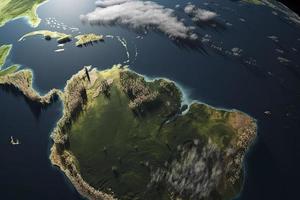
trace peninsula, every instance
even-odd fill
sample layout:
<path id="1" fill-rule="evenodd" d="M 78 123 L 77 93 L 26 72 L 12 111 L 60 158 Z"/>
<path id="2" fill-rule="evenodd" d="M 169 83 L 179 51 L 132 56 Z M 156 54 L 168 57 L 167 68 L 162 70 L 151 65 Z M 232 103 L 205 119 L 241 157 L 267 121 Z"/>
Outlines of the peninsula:
<path id="1" fill-rule="evenodd" d="M 13 65 L 8 67 L 4 69 L 2 69 L 2 67 L 6 62 L 6 60 L 12 48 L 12 47 L 11 43 L 10 45 L 4 45 L 0 46 L 0 77 L 3 76 L 13 73 L 19 69 L 19 65 Z"/>
<path id="2" fill-rule="evenodd" d="M 13 65 L 5 69 L 1 70 L 0 71 L 0 77 L 3 76 L 14 73 L 15 72 L 19 69 L 20 66 L 18 65 Z"/>
<path id="3" fill-rule="evenodd" d="M 6 23 L 12 20 L 25 17 L 27 19 L 31 26 L 36 27 L 38 26 L 41 20 L 38 16 L 36 12 L 37 8 L 43 3 L 47 1 L 48 0 L 1 0 L 0 3 L 0 14 L 1 12 L 0 21 L 0 27 L 4 26 Z"/>
<path id="4" fill-rule="evenodd" d="M 18 70 L 20 66 L 20 65 L 15 64 L 2 70 L 0 70 L 0 86 L 7 86 L 18 90 L 28 99 L 42 105 L 47 105 L 53 102 L 54 99 L 60 96 L 61 97 L 63 93 L 59 90 L 55 89 L 50 90 L 46 95 L 41 96 L 37 91 L 33 89 L 32 85 L 33 79 L 33 75 L 32 71 L 28 69 Z M 0 52 L 0 57 L 3 57 L 3 62 L 5 63 L 7 55 L 6 51 L 2 51 L 4 52 Z M 7 45 L 11 48 L 13 46 L 9 45 Z M 2 55 L 5 54 L 6 56 Z"/>
<path id="5" fill-rule="evenodd" d="M 0 46 L 0 70 L 1 68 L 5 62 L 7 57 L 8 57 L 9 54 L 12 48 L 12 45 L 4 45 Z"/>

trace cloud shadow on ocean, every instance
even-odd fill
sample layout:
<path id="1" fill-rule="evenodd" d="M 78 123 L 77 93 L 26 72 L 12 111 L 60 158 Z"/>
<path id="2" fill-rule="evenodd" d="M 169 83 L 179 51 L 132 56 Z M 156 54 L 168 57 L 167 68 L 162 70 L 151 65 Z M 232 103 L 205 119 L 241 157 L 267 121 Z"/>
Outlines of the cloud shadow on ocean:
<path id="1" fill-rule="evenodd" d="M 227 30 L 227 28 L 226 24 L 225 24 L 221 22 L 216 19 L 211 19 L 213 20 L 205 21 L 194 21 L 194 24 L 198 27 L 202 29 L 207 29 L 216 30 L 214 31 L 219 32 Z"/>
<path id="2" fill-rule="evenodd" d="M 195 39 L 195 40 L 179 38 L 174 38 L 176 39 L 171 39 L 171 40 L 177 47 L 182 49 L 187 50 L 195 51 L 199 53 L 208 55 L 208 53 L 205 46 L 204 45 L 201 41 L 200 38 Z"/>
<path id="3" fill-rule="evenodd" d="M 182 49 L 196 51 L 202 54 L 208 54 L 200 38 L 194 39 L 188 38 L 190 37 L 186 38 L 175 37 L 169 36 L 153 27 L 150 26 L 141 28 L 133 28 L 129 26 L 120 24 L 112 23 L 107 24 L 97 23 L 89 24 L 89 25 L 94 26 L 107 26 L 112 27 L 117 26 L 131 31 L 135 33 L 144 37 L 146 37 L 149 32 L 151 33 L 151 32 L 162 36 L 174 43 L 177 47 Z M 197 34 L 197 38 L 199 36 L 198 32 Z"/>

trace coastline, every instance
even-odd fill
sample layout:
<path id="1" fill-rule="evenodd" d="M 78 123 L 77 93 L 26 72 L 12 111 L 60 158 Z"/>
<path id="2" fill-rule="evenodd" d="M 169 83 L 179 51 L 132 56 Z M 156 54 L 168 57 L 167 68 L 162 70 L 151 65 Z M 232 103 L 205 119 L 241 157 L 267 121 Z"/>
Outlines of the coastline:
<path id="1" fill-rule="evenodd" d="M 150 77 L 146 75 L 140 74 L 136 72 L 133 73 L 135 73 L 143 77 L 144 77 L 147 82 L 152 82 L 156 80 L 165 80 L 174 83 L 181 93 L 182 95 L 182 105 L 186 104 L 187 106 L 188 104 L 188 109 L 182 113 L 182 115 L 186 114 L 189 110 L 191 105 L 194 104 L 202 104 L 208 107 L 212 108 L 216 110 L 222 111 L 233 112 L 238 112 L 246 115 L 256 122 L 257 122 L 257 119 L 249 114 L 240 110 L 233 108 L 228 108 L 220 106 L 213 106 L 200 100 L 190 98 L 190 92 L 186 91 L 189 89 L 187 89 L 179 83 L 168 78 L 157 76 L 159 77 Z"/>
<path id="2" fill-rule="evenodd" d="M 112 200 L 116 199 L 111 195 L 97 190 L 84 181 L 77 169 L 75 164 L 76 160 L 72 154 L 72 153 L 64 149 L 63 152 L 58 152 L 62 145 L 64 145 L 66 139 L 63 132 L 66 126 L 68 126 L 72 117 L 72 112 L 77 111 L 77 107 L 68 106 L 68 100 L 70 99 L 75 100 L 75 104 L 81 101 L 81 98 L 76 103 L 76 98 L 73 99 L 73 96 L 69 96 L 67 92 L 70 89 L 72 89 L 72 85 L 71 85 L 73 81 L 81 80 L 85 75 L 85 69 L 81 69 L 78 73 L 74 75 L 68 80 L 66 85 L 64 89 L 64 98 L 60 99 L 63 101 L 63 114 L 59 121 L 58 121 L 56 126 L 53 130 L 50 136 L 53 140 L 53 144 L 50 150 L 50 154 L 49 158 L 52 164 L 53 165 L 58 167 L 68 178 L 79 193 L 84 197 L 90 199 L 97 199 Z M 79 90 L 77 94 L 81 94 Z"/>
<path id="3" fill-rule="evenodd" d="M 33 88 L 33 84 L 32 79 L 33 81 L 33 75 L 31 71 L 32 70 L 25 69 L 12 73 L 13 74 L 8 74 L 2 77 L 0 77 L 0 85 L 7 86 L 14 88 L 20 91 L 25 97 L 34 102 L 39 103 L 42 105 L 47 105 L 53 102 L 53 100 L 57 97 L 63 98 L 63 95 L 61 91 L 57 89 L 53 89 L 51 90 L 46 94 L 42 96 Z"/>
<path id="4" fill-rule="evenodd" d="M 64 133 L 65 129 L 70 125 L 74 112 L 78 112 L 84 105 L 84 101 L 80 95 L 84 87 L 89 87 L 89 84 L 86 80 L 82 87 L 76 88 L 78 84 L 76 86 L 74 92 L 72 84 L 85 78 L 85 69 L 82 69 L 71 77 L 68 81 L 63 91 L 56 89 L 52 89 L 46 94 L 42 96 L 33 88 L 32 79 L 33 81 L 33 72 L 30 70 L 22 70 L 0 78 L 0 85 L 7 85 L 16 88 L 21 91 L 24 96 L 32 101 L 45 105 L 50 105 L 55 95 L 62 100 L 62 116 L 56 124 L 50 136 L 53 141 L 49 157 L 52 165 L 58 167 L 66 176 L 79 193 L 84 197 L 92 200 L 97 199 L 112 200 L 116 199 L 113 194 L 105 193 L 96 189 L 87 183 L 82 177 L 76 166 L 77 161 L 74 155 L 68 150 L 64 149 L 64 145 L 68 138 Z M 247 133 L 255 133 L 254 137 L 246 138 L 246 144 L 250 143 L 250 145 L 246 145 L 246 151 L 247 150 L 256 137 L 257 129 L 255 119 L 251 117 L 253 127 L 245 127 L 248 129 Z M 96 76 L 100 72 L 109 72 L 112 70 L 123 68 L 121 65 L 116 65 L 111 68 L 104 70 L 100 70 L 94 68 L 90 72 L 93 80 L 93 72 Z M 201 104 L 210 108 L 211 109 L 226 111 L 223 109 L 214 107 L 192 99 L 189 103 L 189 108 L 195 104 Z M 161 80 L 165 80 L 174 83 L 183 96 L 184 96 L 184 92 L 180 86 L 174 81 L 164 78 L 155 78 L 150 81 Z M 125 66 L 125 69 L 142 77 L 147 81 L 150 79 L 146 76 L 138 74 Z M 245 114 L 238 110 L 233 109 L 228 111 L 230 112 L 239 114 Z M 243 152 L 241 152 L 236 156 L 240 159 L 244 158 Z M 241 175 L 237 174 L 233 177 L 239 178 Z M 244 145 L 245 141 L 241 141 L 241 145 Z M 180 102 L 184 102 L 183 97 Z M 237 168 L 237 172 L 239 172 L 239 168 Z M 233 167 L 236 167 L 233 162 Z M 244 163 L 242 167 L 244 170 Z M 246 116 L 250 116 L 247 113 Z"/>
<path id="5" fill-rule="evenodd" d="M 52 165 L 58 167 L 61 172 L 65 175 L 72 184 L 72 185 L 82 197 L 92 200 L 103 200 L 117 200 L 112 195 L 108 194 L 105 193 L 95 189 L 86 182 L 84 180 L 81 176 L 79 172 L 77 171 L 74 163 L 72 163 L 73 157 L 71 154 L 68 154 L 68 158 L 66 158 L 70 160 L 69 166 L 68 168 L 63 165 L 61 161 L 61 159 L 57 151 L 55 144 L 54 143 L 50 150 L 50 154 L 49 158 L 51 162 Z M 69 170 L 71 167 L 72 171 Z"/>
<path id="6" fill-rule="evenodd" d="M 63 33 L 54 31 L 44 30 L 37 30 L 39 31 L 34 31 L 26 34 L 21 37 L 18 41 L 19 42 L 23 41 L 28 37 L 32 36 L 41 35 L 44 37 L 45 37 L 49 36 L 50 38 L 49 37 L 50 41 L 52 38 L 59 40 L 66 37 L 70 37 L 70 38 L 73 36 Z"/>
<path id="7" fill-rule="evenodd" d="M 80 194 L 85 197 L 92 200 L 93 199 L 116 199 L 112 194 L 108 194 L 95 189 L 85 181 L 84 181 L 76 167 L 76 159 L 72 153 L 68 150 L 64 149 L 64 145 L 65 141 L 68 136 L 64 135 L 63 131 L 68 124 L 72 114 L 76 109 L 73 110 L 64 104 L 64 109 L 62 118 L 58 121 L 57 126 L 53 131 L 51 135 L 54 143 L 51 149 L 50 159 L 52 164 L 60 168 L 66 175 Z M 245 140 L 240 143 L 241 146 L 247 144 L 245 148 L 248 149 L 248 143 L 250 144 L 256 136 L 256 120 L 251 117 L 251 127 L 246 127 L 242 131 L 250 134 L 248 139 L 248 135 L 245 136 Z M 76 79 L 82 79 L 84 75 L 84 69 L 82 69 L 69 80 L 64 90 L 64 94 L 66 95 L 64 100 L 67 101 L 68 97 L 67 96 L 69 84 Z M 233 181 L 237 180 L 240 176 L 240 170 L 237 166 L 237 173 L 235 176 L 235 180 L 231 180 Z M 245 114 L 237 110 L 230 110 L 231 113 L 235 113 L 243 115 Z M 103 72 L 107 71 L 112 70 L 116 67 L 120 67 L 120 65 L 112 67 L 114 68 L 101 71 L 95 70 L 97 72 Z M 236 156 L 240 159 L 244 159 L 244 155 L 243 152 Z M 200 104 L 207 106 L 212 109 L 217 109 L 209 105 L 202 103 Z M 197 104 L 196 101 L 192 101 L 190 105 Z M 62 148 L 62 152 L 57 152 L 61 150 L 57 150 Z M 133 72 L 133 71 L 127 68 L 129 71 Z M 175 83 L 174 80 L 170 82 Z M 145 76 L 139 75 L 141 76 L 145 78 Z M 80 99 L 79 102 L 83 102 Z M 79 105 L 83 107 L 83 104 Z M 218 109 L 219 110 L 225 110 L 223 109 Z M 184 92 L 180 90 L 179 87 L 180 92 Z M 241 166 L 243 169 L 245 167 Z M 168 81 L 168 79 L 164 79 Z"/>
<path id="8" fill-rule="evenodd" d="M 0 70 L 2 70 L 3 65 L 7 64 L 6 63 L 6 61 L 9 56 L 13 46 L 11 45 L 13 44 L 4 45 L 6 44 L 0 46 Z"/>
<path id="9" fill-rule="evenodd" d="M 137 61 L 131 64 L 133 70 L 137 70 L 143 74 L 149 75 L 153 74 L 152 78 L 161 75 L 169 78 L 175 81 L 178 87 L 182 83 L 183 102 L 189 105 L 187 112 L 192 103 L 201 103 L 209 105 L 220 110 L 237 111 L 243 111 L 254 118 L 258 124 L 257 136 L 255 140 L 263 141 L 258 145 L 254 144 L 247 150 L 255 152 L 245 157 L 244 165 L 247 165 L 248 159 L 250 164 L 248 165 L 249 174 L 246 178 L 245 194 L 242 191 L 242 197 L 254 196 L 258 196 L 263 192 L 268 193 L 268 188 L 277 188 L 274 182 L 276 173 L 263 167 L 271 169 L 273 164 L 274 166 L 283 162 L 289 163 L 293 157 L 287 157 L 282 160 L 278 159 L 272 160 L 269 154 L 276 154 L 285 153 L 289 154 L 291 150 L 288 141 L 292 140 L 294 128 L 287 129 L 291 133 L 287 135 L 281 135 L 281 128 L 286 124 L 288 125 L 293 124 L 293 117 L 298 117 L 298 112 L 290 108 L 280 107 L 276 107 L 276 104 L 288 104 L 290 99 L 294 97 L 291 92 L 287 92 L 285 96 L 278 96 L 276 92 L 280 93 L 280 89 L 273 87 L 278 80 L 279 75 L 275 73 L 278 68 L 272 68 L 272 73 L 266 75 L 266 79 L 260 77 L 260 71 L 262 74 L 268 71 L 268 65 L 258 66 L 245 66 L 239 67 L 235 59 L 230 66 L 226 64 L 227 62 L 231 63 L 231 61 L 219 59 L 220 56 L 213 52 L 211 52 L 212 55 L 208 57 L 202 55 L 196 56 L 192 55 L 193 53 L 186 52 L 180 48 L 177 59 L 176 54 L 177 50 L 173 50 L 164 39 L 152 33 L 147 36 L 144 40 L 140 39 L 133 39 L 137 44 L 139 53 Z M 55 75 L 57 72 L 57 68 L 50 68 L 52 73 L 49 74 L 38 65 L 34 65 L 34 57 L 31 52 L 29 53 L 32 43 L 37 43 L 43 45 L 52 45 L 55 41 L 48 42 L 39 37 L 29 38 L 23 43 L 15 43 L 16 39 L 9 35 L 11 29 L 15 27 L 19 28 L 18 33 L 24 30 L 30 30 L 29 22 L 25 19 L 8 22 L 3 28 L 3 42 L 13 42 L 16 46 L 12 50 L 8 58 L 7 63 L 15 61 L 24 59 L 24 63 L 34 70 L 33 81 L 33 87 L 40 95 L 44 95 L 53 85 L 62 91 L 65 86 L 65 81 L 69 79 L 72 74 L 77 72 L 81 65 L 76 65 L 76 61 L 72 61 L 70 68 L 63 64 L 66 59 L 62 58 L 60 62 L 53 67 L 58 67 L 59 71 L 64 72 L 64 76 L 58 81 L 59 76 Z M 98 62 L 100 56 L 92 57 L 90 62 L 94 62 L 99 66 L 99 70 L 109 68 L 110 64 L 115 62 L 126 58 L 123 55 L 124 51 L 120 48 L 114 49 L 117 45 L 113 39 L 107 41 L 104 45 L 106 46 L 103 51 L 106 55 L 109 49 L 113 49 L 115 56 L 102 56 L 103 62 Z M 43 157 L 48 161 L 48 165 L 53 166 L 53 170 L 59 174 L 64 179 L 62 186 L 67 183 L 70 192 L 65 193 L 78 194 L 75 190 L 74 185 L 61 169 L 51 164 L 48 159 L 50 153 L 49 151 L 53 144 L 52 139 L 49 137 L 49 144 L 47 147 L 47 152 L 43 149 Z M 53 0 L 38 9 L 37 12 L 42 20 L 37 29 L 47 26 L 45 19 L 48 13 L 56 15 L 56 11 L 49 11 L 46 9 L 54 6 Z M 270 57 L 260 60 L 264 63 L 273 63 L 273 56 L 277 54 L 271 47 L 273 41 L 268 41 L 262 36 L 261 41 L 262 43 L 266 41 L 266 49 L 270 50 Z M 152 42 L 165 44 L 167 51 L 150 56 L 142 52 L 147 51 L 155 52 L 155 48 L 152 47 Z M 230 31 L 230 35 L 235 36 L 239 30 L 244 31 L 239 27 L 248 25 L 241 23 L 237 20 L 233 27 L 228 28 L 236 31 L 224 30 L 224 32 Z M 232 3 L 232 10 L 235 10 L 245 17 L 249 26 L 251 26 L 253 17 L 247 12 L 241 12 L 235 9 L 237 7 Z M 286 31 L 279 29 L 277 33 L 273 28 L 269 28 L 270 32 L 275 33 L 281 40 L 285 40 L 289 29 Z M 281 77 L 287 80 L 284 83 L 291 87 L 286 89 L 298 89 L 293 85 L 289 85 L 294 76 L 288 72 Z M 65 46 L 66 50 L 63 54 L 71 58 L 75 58 L 71 49 L 75 49 L 70 43 Z M 252 44 L 246 44 L 244 51 L 251 51 L 253 57 L 259 56 L 258 51 L 252 51 Z M 46 133 L 46 137 L 48 137 L 56 125 L 56 122 L 61 118 L 62 114 L 51 123 L 51 128 Z M 276 19 L 270 15 L 270 20 L 280 28 L 280 24 L 284 27 L 285 20 L 279 23 L 275 20 L 281 20 L 281 18 Z M 29 47 L 27 59 L 19 49 Z M 270 193 L 271 196 L 279 195 L 284 195 L 286 191 L 276 191 Z M 222 40 L 227 34 L 216 34 L 215 40 Z M 53 106 L 49 106 L 49 108 L 43 109 L 40 116 L 42 116 L 50 111 Z M 239 75 L 233 79 L 228 78 L 233 70 Z M 184 65 L 185 57 L 191 58 L 189 67 Z M 134 56 L 134 46 L 129 44 L 132 60 Z M 258 14 L 266 15 L 259 10 L 268 10 L 268 8 L 257 8 Z M 165 56 L 166 61 L 162 62 L 155 57 Z M 284 53 L 287 57 L 295 53 L 291 50 Z M 120 35 L 127 31 L 116 27 L 117 32 L 120 32 Z M 255 97 L 256 94 L 261 94 L 262 100 L 258 101 Z M 125 33 L 125 37 L 129 40 L 133 33 Z M 48 54 L 44 53 L 42 59 L 48 61 Z M 261 82 L 266 83 L 259 87 L 256 93 L 254 86 L 259 86 Z M 85 51 L 95 52 L 90 49 L 81 49 L 82 53 L 85 54 Z M 82 31 L 86 31 L 87 27 L 78 25 Z M 142 63 L 149 58 L 152 65 L 146 62 L 144 66 Z M 64 109 L 60 101 L 59 111 L 62 112 Z M 259 182 L 265 181 L 266 185 L 260 187 Z M 101 46 L 93 46 L 94 50 L 101 49 Z M 219 62 L 221 64 L 225 63 L 225 66 L 219 66 L 214 64 Z M 264 114 L 263 110 L 270 110 L 270 114 Z M 290 48 L 289 43 L 281 42 L 286 44 L 285 48 Z M 279 177 L 278 180 L 282 182 L 285 177 Z M 235 42 L 227 39 L 229 45 Z M 244 7 L 240 7 L 242 11 L 248 11 Z M 250 79 L 249 85 L 243 81 Z M 234 94 L 235 91 L 239 91 L 236 98 Z M 297 62 L 297 57 L 293 58 L 293 62 Z M 23 96 L 18 96 L 19 99 L 24 100 Z M 282 149 L 277 150 L 276 146 L 282 147 Z M 218 9 L 218 7 L 212 5 L 212 8 Z M 44 76 L 45 73 L 47 76 L 39 78 L 39 75 Z M 289 38 L 294 39 L 293 33 Z M 242 45 L 238 40 L 237 46 Z M 82 64 L 89 63 L 88 59 Z M 58 191 L 53 188 L 52 193 Z M 261 31 L 267 30 L 264 26 Z M 57 54 L 56 58 L 61 56 L 61 54 Z M 211 73 L 215 71 L 224 73 Z M 65 16 L 61 16 L 62 22 Z M 85 58 L 89 55 L 81 55 Z M 292 183 L 288 184 L 288 187 L 292 186 Z M 249 190 L 253 192 L 249 196 Z M 6 64 L 3 69 L 10 65 Z M 64 67 L 61 70 L 58 66 Z M 260 29 L 257 34 L 261 34 Z M 48 48 L 44 51 L 48 53 Z M 286 70 L 278 66 L 279 69 Z M 25 108 L 29 108 L 26 103 Z M 272 179 L 267 179 L 269 175 Z M 39 48 L 44 50 L 41 45 Z M 269 19 L 264 19 L 265 21 L 269 21 Z M 271 91 L 265 88 L 271 88 Z M 267 146 L 267 152 L 264 147 Z M 42 14 L 45 9 L 46 13 Z M 186 71 L 187 74 L 181 73 Z M 293 181 L 288 178 L 289 182 Z M 263 133 L 261 129 L 265 129 Z M 60 173 L 64 173 L 63 177 Z M 293 191 L 289 192 L 293 195 Z M 298 42 L 295 39 L 295 44 Z M 248 174 L 248 171 L 243 172 Z M 11 111 L 16 110 L 12 108 Z M 235 17 L 232 21 L 236 20 Z M 27 66 L 23 66 L 21 69 Z M 200 58 L 205 57 L 205 59 Z M 290 175 L 290 173 L 285 174 Z"/>
<path id="10" fill-rule="evenodd" d="M 1 20 L 0 27 L 6 26 L 4 25 L 8 23 L 8 22 L 20 19 L 25 19 L 28 24 L 32 27 L 35 28 L 40 24 L 41 20 L 38 15 L 37 13 L 37 9 L 41 6 L 49 1 L 50 0 L 44 0 L 43 2 L 39 3 L 35 3 L 30 10 L 28 10 L 25 12 L 13 17 L 8 17 L 2 21 Z"/>

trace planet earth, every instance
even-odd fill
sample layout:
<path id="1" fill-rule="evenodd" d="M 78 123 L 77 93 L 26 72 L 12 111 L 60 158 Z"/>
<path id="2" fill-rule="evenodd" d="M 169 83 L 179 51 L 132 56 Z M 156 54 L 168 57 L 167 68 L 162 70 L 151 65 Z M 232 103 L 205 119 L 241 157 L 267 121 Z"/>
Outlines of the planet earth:
<path id="1" fill-rule="evenodd" d="M 274 0 L 98 0 L 2 0 L 0 4 L 0 155 L 1 199 L 104 199 L 158 199 L 237 200 L 297 199 L 298 195 L 300 156 L 299 140 L 300 100 L 300 16 L 281 3 Z"/>

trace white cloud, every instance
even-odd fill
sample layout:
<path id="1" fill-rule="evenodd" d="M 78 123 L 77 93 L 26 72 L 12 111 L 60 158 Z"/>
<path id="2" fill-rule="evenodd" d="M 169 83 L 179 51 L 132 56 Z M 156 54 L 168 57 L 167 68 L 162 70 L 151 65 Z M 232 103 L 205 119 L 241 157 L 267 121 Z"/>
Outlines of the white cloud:
<path id="1" fill-rule="evenodd" d="M 192 40 L 197 39 L 197 35 L 191 31 L 191 28 L 187 26 L 174 15 L 174 10 L 165 7 L 161 5 L 151 1 L 129 0 L 98 0 L 96 3 L 97 8 L 93 11 L 85 15 L 81 15 L 80 17 L 82 21 L 91 23 L 92 24 L 114 25 L 116 24 L 129 26 L 130 28 L 139 29 L 144 29 L 153 28 L 158 30 L 168 35 L 169 37 L 183 39 L 190 39 Z"/>
<path id="2" fill-rule="evenodd" d="M 209 21 L 215 18 L 217 15 L 216 13 L 211 11 L 199 8 L 192 4 L 188 4 L 184 9 L 185 13 L 192 16 L 193 17 L 192 20 L 195 21 Z"/>

